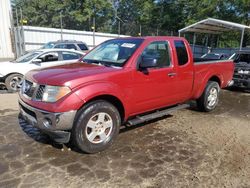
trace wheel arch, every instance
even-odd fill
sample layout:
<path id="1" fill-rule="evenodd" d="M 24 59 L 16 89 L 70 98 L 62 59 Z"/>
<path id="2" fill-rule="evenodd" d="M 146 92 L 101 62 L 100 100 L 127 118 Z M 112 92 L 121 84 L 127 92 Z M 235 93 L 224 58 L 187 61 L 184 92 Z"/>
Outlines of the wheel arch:
<path id="1" fill-rule="evenodd" d="M 123 104 L 121 100 L 117 97 L 113 95 L 108 94 L 105 94 L 101 95 L 95 96 L 89 99 L 88 100 L 86 103 L 84 103 L 80 109 L 87 104 L 94 101 L 98 100 L 102 100 L 106 101 L 110 103 L 116 107 L 119 113 L 121 118 L 121 122 L 124 122 L 125 120 L 125 109 Z"/>
<path id="2" fill-rule="evenodd" d="M 219 85 L 220 88 L 222 84 L 222 81 L 220 77 L 221 76 L 215 75 L 211 75 L 207 77 L 207 78 L 202 81 L 201 86 L 197 91 L 196 93 L 195 91 L 194 99 L 196 99 L 200 97 L 204 91 L 206 87 L 208 82 L 211 81 L 217 82 Z"/>
<path id="3" fill-rule="evenodd" d="M 3 77 L 3 78 L 5 82 L 5 79 L 11 75 L 16 74 L 18 74 L 24 76 L 24 75 L 18 72 L 13 72 L 9 73 Z"/>
<path id="4" fill-rule="evenodd" d="M 220 76 L 213 75 L 213 76 L 209 78 L 207 82 L 209 81 L 213 81 L 218 83 L 221 88 L 221 83 L 222 83 L 220 78 L 218 77 Z"/>

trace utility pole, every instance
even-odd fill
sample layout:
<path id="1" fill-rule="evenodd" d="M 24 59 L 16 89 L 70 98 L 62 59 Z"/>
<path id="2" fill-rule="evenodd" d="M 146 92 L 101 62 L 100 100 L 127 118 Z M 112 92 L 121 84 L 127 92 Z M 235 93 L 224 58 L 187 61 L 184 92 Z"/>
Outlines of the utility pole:
<path id="1" fill-rule="evenodd" d="M 124 23 L 124 22 L 118 15 L 117 11 L 118 7 L 114 7 L 115 11 L 115 19 L 118 20 L 118 37 L 120 37 L 121 31 L 121 22 Z"/>
<path id="2" fill-rule="evenodd" d="M 63 33 L 63 28 L 62 15 L 62 11 L 60 11 L 60 21 L 61 35 L 61 40 L 63 40 L 63 34 L 62 31 Z"/>
<path id="3" fill-rule="evenodd" d="M 95 16 L 94 14 L 93 21 L 93 27 L 92 25 L 93 33 L 93 47 L 95 47 Z"/>
<path id="4" fill-rule="evenodd" d="M 21 27 L 21 31 L 20 29 L 21 33 L 21 38 L 22 38 L 20 42 L 21 42 L 21 53 L 24 54 L 25 50 L 25 43 L 24 34 L 23 21 L 24 21 L 23 18 L 22 10 L 20 7 L 20 15 Z"/>
<path id="5" fill-rule="evenodd" d="M 16 27 L 17 25 L 16 30 L 16 34 L 15 37 L 16 35 L 15 41 L 16 39 L 16 55 L 18 58 L 21 54 L 21 48 L 20 37 L 21 39 L 20 35 L 19 26 L 19 21 L 18 10 L 17 7 L 15 11 L 16 13 Z"/>
<path id="6" fill-rule="evenodd" d="M 120 30 L 121 26 L 120 28 L 121 21 L 123 24 L 124 22 L 118 15 L 117 17 L 117 13 L 115 17 L 118 21 L 118 37 L 120 37 L 121 29 Z"/>

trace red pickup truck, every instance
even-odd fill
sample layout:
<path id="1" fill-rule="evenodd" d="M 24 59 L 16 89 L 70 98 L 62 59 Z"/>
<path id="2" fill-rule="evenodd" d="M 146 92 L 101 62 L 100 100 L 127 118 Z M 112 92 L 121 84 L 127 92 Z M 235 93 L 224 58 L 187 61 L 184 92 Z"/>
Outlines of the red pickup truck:
<path id="1" fill-rule="evenodd" d="M 57 142 L 66 143 L 72 140 L 80 150 L 89 153 L 99 152 L 111 145 L 118 133 L 121 124 L 133 125 L 159 117 L 163 116 L 174 110 L 188 107 L 187 100 L 196 100 L 199 109 L 207 112 L 213 110 L 218 103 L 218 96 L 220 89 L 232 84 L 234 65 L 231 60 L 193 62 L 193 57 L 189 44 L 184 38 L 174 37 L 132 37 L 130 38 L 121 38 L 109 40 L 101 44 L 91 51 L 75 64 L 66 65 L 30 71 L 25 76 L 19 97 L 20 112 L 23 118 L 49 135 Z"/>

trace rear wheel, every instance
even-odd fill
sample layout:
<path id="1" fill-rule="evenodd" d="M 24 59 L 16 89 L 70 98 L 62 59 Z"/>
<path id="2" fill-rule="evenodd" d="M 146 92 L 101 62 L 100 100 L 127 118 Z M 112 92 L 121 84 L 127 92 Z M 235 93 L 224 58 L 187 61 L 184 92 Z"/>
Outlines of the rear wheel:
<path id="1" fill-rule="evenodd" d="M 16 92 L 20 90 L 23 78 L 23 75 L 19 74 L 12 74 L 8 76 L 5 80 L 5 85 L 9 93 L 10 92 Z"/>
<path id="2" fill-rule="evenodd" d="M 220 88 L 218 83 L 213 81 L 209 81 L 203 93 L 199 99 L 197 99 L 197 105 L 199 109 L 199 110 L 207 112 L 211 111 L 215 109 L 218 103 L 219 99 L 219 94 Z"/>
<path id="3" fill-rule="evenodd" d="M 117 109 L 110 103 L 102 100 L 98 100 L 90 103 L 85 106 L 78 112 L 72 132 L 72 137 L 73 141 L 79 149 L 87 153 L 94 153 L 102 151 L 109 147 L 112 143 L 118 134 L 121 122 L 120 115 Z"/>

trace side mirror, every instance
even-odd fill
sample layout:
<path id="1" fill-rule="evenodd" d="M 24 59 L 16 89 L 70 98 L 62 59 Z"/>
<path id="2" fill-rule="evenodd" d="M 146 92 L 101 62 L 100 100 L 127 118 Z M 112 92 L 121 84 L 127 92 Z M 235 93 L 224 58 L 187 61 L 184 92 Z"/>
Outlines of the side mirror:
<path id="1" fill-rule="evenodd" d="M 139 68 L 144 69 L 155 67 L 157 66 L 157 59 L 150 57 L 143 57 L 142 55 L 141 60 L 139 64 Z"/>
<path id="2" fill-rule="evenodd" d="M 43 61 L 40 59 L 35 59 L 31 62 L 34 64 L 39 64 Z"/>

